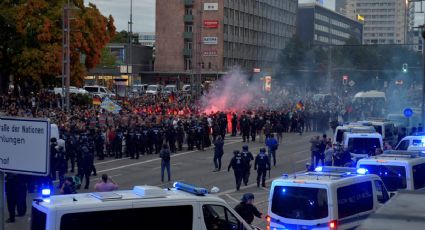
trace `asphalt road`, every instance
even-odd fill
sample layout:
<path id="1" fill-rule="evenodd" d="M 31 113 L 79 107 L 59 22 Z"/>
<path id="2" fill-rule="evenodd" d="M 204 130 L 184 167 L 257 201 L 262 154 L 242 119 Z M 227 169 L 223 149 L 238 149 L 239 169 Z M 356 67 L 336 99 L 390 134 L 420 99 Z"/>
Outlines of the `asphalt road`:
<path id="1" fill-rule="evenodd" d="M 125 158 L 121 159 L 107 158 L 102 161 L 95 161 L 98 177 L 91 176 L 90 190 L 82 189 L 78 191 L 80 193 L 92 191 L 95 183 L 98 181 L 101 174 L 106 173 L 114 179 L 119 185 L 119 189 L 130 189 L 136 185 L 153 185 L 163 187 L 171 187 L 173 181 L 183 181 L 210 189 L 215 186 L 221 189 L 218 195 L 226 201 L 232 207 L 236 206 L 243 194 L 247 192 L 252 192 L 255 196 L 255 204 L 261 212 L 267 213 L 269 186 L 273 179 L 285 173 L 292 173 L 306 169 L 304 164 L 310 161 L 310 146 L 309 141 L 312 136 L 319 134 L 313 133 L 306 133 L 301 136 L 297 134 L 284 134 L 283 142 L 277 151 L 277 163 L 275 167 L 272 167 L 271 176 L 266 182 L 267 188 L 256 188 L 256 172 L 252 170 L 248 186 L 242 186 L 240 190 L 236 192 L 233 171 L 228 172 L 227 167 L 231 159 L 233 150 L 241 150 L 244 144 L 241 137 L 226 137 L 225 142 L 222 170 L 219 172 L 213 172 L 214 167 L 213 160 L 213 149 L 209 148 L 204 151 L 182 151 L 171 156 L 171 182 L 161 183 L 160 172 L 160 158 L 156 154 L 141 156 L 139 160 Z M 24 217 L 17 217 L 15 223 L 5 224 L 5 229 L 29 229 L 30 203 L 34 195 L 28 196 L 28 214 Z M 256 142 L 247 143 L 249 149 L 255 156 L 264 144 Z M 265 221 L 256 219 L 254 224 L 265 229 Z M 5 219 L 9 216 L 5 207 Z"/>

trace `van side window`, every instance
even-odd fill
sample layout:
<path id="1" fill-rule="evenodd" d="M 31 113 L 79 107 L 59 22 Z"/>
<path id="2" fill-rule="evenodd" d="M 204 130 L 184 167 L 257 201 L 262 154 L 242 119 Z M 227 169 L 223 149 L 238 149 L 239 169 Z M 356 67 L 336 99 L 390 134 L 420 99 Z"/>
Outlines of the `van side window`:
<path id="1" fill-rule="evenodd" d="M 100 88 L 100 92 L 105 93 L 106 93 L 105 89 L 104 88 Z"/>
<path id="2" fill-rule="evenodd" d="M 414 189 L 420 189 L 425 187 L 425 163 L 421 163 L 423 164 L 420 164 L 413 166 L 412 170 L 413 174 Z"/>
<path id="3" fill-rule="evenodd" d="M 401 142 L 400 143 L 396 149 L 397 150 L 407 150 L 409 146 L 409 140 L 405 140 Z"/>
<path id="4" fill-rule="evenodd" d="M 204 219 L 207 230 L 214 230 L 218 229 L 223 230 L 243 230 L 245 229 L 242 223 L 238 221 L 238 220 L 226 207 L 217 205 L 203 205 L 203 208 L 202 206 L 203 211 Z"/>
<path id="5" fill-rule="evenodd" d="M 372 183 L 369 181 L 365 182 L 359 183 L 337 188 L 338 213 L 338 217 L 341 218 L 348 217 L 360 213 L 372 210 L 374 205 L 374 200 L 372 187 Z"/>
<path id="6" fill-rule="evenodd" d="M 122 229 L 128 230 L 149 228 L 155 225 L 154 229 L 174 229 L 178 226 L 179 229 L 193 229 L 193 208 L 190 204 L 184 206 L 176 206 L 154 207 L 144 208 L 124 209 L 101 211 L 74 213 L 65 214 L 61 217 L 60 230 L 92 229 Z"/>
<path id="7" fill-rule="evenodd" d="M 388 199 L 389 201 L 389 196 L 387 191 L 385 187 L 382 182 L 383 181 L 375 180 L 374 182 L 375 188 L 377 192 L 377 198 L 380 203 L 385 203 Z"/>

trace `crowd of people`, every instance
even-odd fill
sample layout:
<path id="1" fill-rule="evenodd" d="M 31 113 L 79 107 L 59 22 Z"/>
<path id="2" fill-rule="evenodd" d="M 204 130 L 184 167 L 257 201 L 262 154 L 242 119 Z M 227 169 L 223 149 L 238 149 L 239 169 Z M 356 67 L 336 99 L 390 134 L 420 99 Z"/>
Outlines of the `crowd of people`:
<path id="1" fill-rule="evenodd" d="M 171 98 L 165 95 L 152 96 L 148 95 L 118 101 L 122 108 L 118 113 L 109 112 L 77 95 L 72 95 L 70 111 L 66 112 L 63 108 L 61 97 L 47 91 L 41 91 L 23 96 L 17 96 L 10 94 L 0 96 L 0 116 L 48 118 L 52 124 L 57 124 L 61 136 L 51 139 L 50 152 L 50 174 L 46 177 L 25 176 L 9 174 L 7 179 L 6 188 L 10 213 L 18 205 L 18 214 L 23 216 L 25 208 L 19 206 L 18 200 L 25 199 L 24 194 L 13 192 L 17 189 L 34 192 L 46 186 L 53 186 L 53 182 L 58 179 L 57 190 L 64 194 L 76 193 L 82 184 L 84 189 L 90 188 L 90 177 L 96 174 L 94 159 L 119 158 L 127 157 L 136 160 L 144 155 L 157 154 L 162 158 L 161 169 L 161 181 L 164 181 L 164 170 L 168 171 L 168 181 L 171 181 L 170 162 L 170 155 L 183 150 L 203 150 L 209 147 L 214 147 L 214 171 L 222 170 L 221 158 L 223 154 L 223 145 L 228 133 L 232 136 L 240 135 L 245 143 L 257 141 L 267 146 L 254 158 L 245 145 L 242 151 L 236 151 L 228 169 L 233 168 L 238 190 L 242 183 L 247 184 L 252 165 L 257 172 L 257 186 L 265 186 L 266 171 L 277 162 L 275 154 L 278 146 L 282 141 L 282 133 L 293 132 L 301 135 L 305 132 L 318 132 L 325 133 L 329 127 L 329 122 L 336 121 L 343 115 L 340 110 L 335 110 L 335 105 L 309 99 L 300 100 L 289 97 L 278 106 L 266 109 L 266 106 L 244 111 L 217 111 L 206 113 L 202 112 L 203 105 L 186 95 L 175 95 Z M 22 176 L 20 183 L 14 183 L 14 176 Z M 112 179 L 102 177 L 103 184 L 110 183 Z M 14 222 L 14 216 L 10 215 L 10 222 Z M 103 186 L 115 187 L 111 184 Z M 243 161 L 237 160 L 243 157 Z"/>

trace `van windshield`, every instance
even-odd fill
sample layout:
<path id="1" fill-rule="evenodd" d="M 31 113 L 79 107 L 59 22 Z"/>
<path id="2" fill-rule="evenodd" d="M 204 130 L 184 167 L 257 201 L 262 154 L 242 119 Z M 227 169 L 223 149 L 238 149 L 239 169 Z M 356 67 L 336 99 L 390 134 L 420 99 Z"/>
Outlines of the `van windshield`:
<path id="1" fill-rule="evenodd" d="M 147 91 L 156 91 L 157 90 L 157 86 L 150 85 L 152 86 L 148 86 Z"/>
<path id="2" fill-rule="evenodd" d="M 98 88 L 94 87 L 84 87 L 85 90 L 89 92 L 93 93 L 97 92 L 96 93 L 98 92 Z"/>
<path id="3" fill-rule="evenodd" d="M 293 219 L 314 220 L 325 218 L 328 216 L 328 209 L 327 190 L 320 188 L 301 187 L 285 186 L 275 186 L 273 193 L 271 212 L 281 217 Z"/>
<path id="4" fill-rule="evenodd" d="M 338 131 L 337 129 L 336 142 L 341 143 L 342 143 L 343 139 L 343 136 L 346 130 L 342 129 L 339 129 Z"/>
<path id="5" fill-rule="evenodd" d="M 359 154 L 366 154 L 370 155 L 374 154 L 376 148 L 380 148 L 380 142 L 379 138 L 368 138 L 357 137 L 353 138 L 348 139 L 348 150 L 350 153 Z"/>
<path id="6" fill-rule="evenodd" d="M 385 165 L 361 165 L 358 167 L 362 168 L 366 168 L 370 174 L 375 174 L 380 176 L 386 187 L 389 192 L 397 191 L 399 189 L 406 189 L 407 185 L 406 178 L 406 172 L 405 167 L 401 166 Z"/>

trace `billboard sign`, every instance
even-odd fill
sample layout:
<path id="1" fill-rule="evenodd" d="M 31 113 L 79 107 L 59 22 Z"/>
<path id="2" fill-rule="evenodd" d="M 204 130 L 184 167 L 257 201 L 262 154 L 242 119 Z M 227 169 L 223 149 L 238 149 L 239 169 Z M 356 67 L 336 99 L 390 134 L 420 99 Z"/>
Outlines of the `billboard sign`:
<path id="1" fill-rule="evenodd" d="M 218 28 L 219 24 L 219 21 L 217 20 L 204 20 L 204 27 L 209 29 L 213 29 Z"/>
<path id="2" fill-rule="evenodd" d="M 12 117 L 0 117 L 0 171 L 31 175 L 44 176 L 49 175 L 50 132 L 50 122 L 46 119 L 16 118 Z"/>
<path id="3" fill-rule="evenodd" d="M 203 37 L 203 44 L 208 45 L 214 45 L 218 44 L 218 38 L 216 37 Z"/>
<path id="4" fill-rule="evenodd" d="M 217 11 L 218 9 L 218 3 L 204 3 L 204 11 Z"/>
<path id="5" fill-rule="evenodd" d="M 264 79 L 264 90 L 268 92 L 271 92 L 271 87 L 272 77 L 270 76 L 265 76 Z"/>

